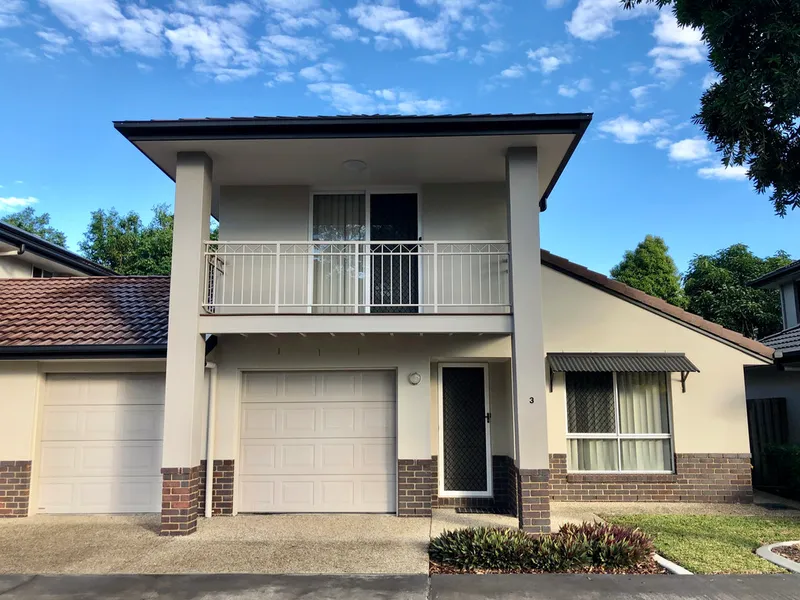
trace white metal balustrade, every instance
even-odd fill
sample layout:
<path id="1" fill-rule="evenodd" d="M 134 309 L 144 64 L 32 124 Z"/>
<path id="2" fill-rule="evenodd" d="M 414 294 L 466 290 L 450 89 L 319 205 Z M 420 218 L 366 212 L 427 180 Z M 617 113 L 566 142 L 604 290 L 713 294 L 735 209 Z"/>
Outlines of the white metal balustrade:
<path id="1" fill-rule="evenodd" d="M 206 273 L 204 310 L 209 313 L 232 314 L 286 313 L 356 314 L 361 313 L 510 313 L 508 274 L 509 243 L 505 241 L 315 241 L 306 242 L 210 241 L 205 243 Z"/>

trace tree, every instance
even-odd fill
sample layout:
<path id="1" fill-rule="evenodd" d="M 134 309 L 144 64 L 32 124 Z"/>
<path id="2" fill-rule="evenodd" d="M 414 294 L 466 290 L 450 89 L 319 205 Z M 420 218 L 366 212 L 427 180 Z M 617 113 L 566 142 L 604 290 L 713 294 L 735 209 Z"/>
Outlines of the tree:
<path id="1" fill-rule="evenodd" d="M 644 2 L 654 4 L 661 8 L 670 6 L 679 24 L 699 29 L 709 48 L 709 62 L 721 78 L 702 94 L 700 112 L 692 118 L 722 155 L 724 165 L 747 165 L 749 177 L 760 194 L 769 191 L 777 214 L 785 216 L 787 209 L 800 207 L 800 2 L 792 0 L 621 0 L 628 9 Z"/>
<path id="2" fill-rule="evenodd" d="M 127 215 L 121 215 L 113 208 L 107 211 L 100 209 L 92 212 L 89 225 L 79 246 L 85 257 L 124 275 L 162 275 L 169 274 L 171 266 L 173 218 L 166 204 L 153 207 L 154 216 L 148 225 L 144 225 L 139 214 L 130 211 Z"/>
<path id="3" fill-rule="evenodd" d="M 778 290 L 762 290 L 749 287 L 747 283 L 765 274 L 792 262 L 788 254 L 782 250 L 767 258 L 756 257 L 745 244 L 735 244 L 712 255 L 698 255 L 693 258 L 684 279 L 684 289 L 688 299 L 688 310 L 707 319 L 752 338 L 761 338 L 781 330 L 782 324 L 780 299 Z"/>
<path id="4" fill-rule="evenodd" d="M 43 239 L 62 247 L 66 247 L 66 235 L 61 231 L 56 229 L 50 225 L 50 213 L 44 213 L 37 215 L 33 207 L 28 207 L 2 218 L 2 221 L 35 235 L 39 236 Z"/>
<path id="5" fill-rule="evenodd" d="M 669 254 L 667 246 L 662 238 L 648 234 L 643 241 L 632 251 L 626 251 L 622 261 L 611 270 L 611 277 L 630 286 L 680 307 L 686 307 L 686 299 L 681 288 L 681 277 L 674 261 Z"/>

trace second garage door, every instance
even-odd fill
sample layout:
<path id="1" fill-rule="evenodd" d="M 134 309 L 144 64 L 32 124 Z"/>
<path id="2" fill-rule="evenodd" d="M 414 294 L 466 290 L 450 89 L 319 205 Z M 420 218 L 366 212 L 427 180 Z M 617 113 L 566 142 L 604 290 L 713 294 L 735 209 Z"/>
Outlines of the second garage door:
<path id="1" fill-rule="evenodd" d="M 140 374 L 83 374 L 47 375 L 41 429 L 38 513 L 101 513 L 158 512 L 161 508 L 161 460 L 163 429 L 164 373 L 144 373 Z"/>
<path id="2" fill-rule="evenodd" d="M 247 372 L 242 375 L 241 444 L 238 464 L 239 512 L 394 512 L 396 504 L 395 395 L 394 373 L 386 371 L 320 371 L 316 372 Z"/>

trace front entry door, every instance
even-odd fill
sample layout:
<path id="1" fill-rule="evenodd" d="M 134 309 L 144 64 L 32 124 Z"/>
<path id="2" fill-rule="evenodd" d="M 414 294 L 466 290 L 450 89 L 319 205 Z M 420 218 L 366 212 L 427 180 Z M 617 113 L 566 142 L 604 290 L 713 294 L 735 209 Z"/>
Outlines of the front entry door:
<path id="1" fill-rule="evenodd" d="M 488 366 L 481 364 L 442 364 L 439 368 L 440 410 L 440 452 L 439 485 L 440 495 L 446 497 L 492 497 L 492 486 L 490 430 L 490 417 L 488 397 Z"/>

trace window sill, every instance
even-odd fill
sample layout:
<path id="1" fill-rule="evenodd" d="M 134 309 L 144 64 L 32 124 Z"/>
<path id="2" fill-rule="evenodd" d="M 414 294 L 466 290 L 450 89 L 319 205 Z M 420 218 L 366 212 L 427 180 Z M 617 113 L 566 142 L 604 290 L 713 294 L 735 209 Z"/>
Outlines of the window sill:
<path id="1" fill-rule="evenodd" d="M 566 478 L 568 483 L 675 483 L 678 476 L 674 473 L 654 473 L 650 474 L 642 473 L 590 473 L 568 473 Z"/>

